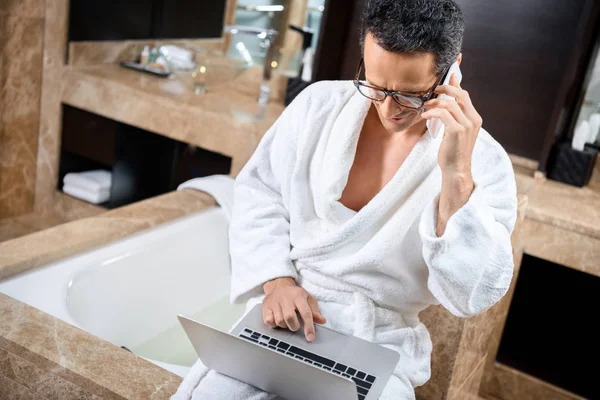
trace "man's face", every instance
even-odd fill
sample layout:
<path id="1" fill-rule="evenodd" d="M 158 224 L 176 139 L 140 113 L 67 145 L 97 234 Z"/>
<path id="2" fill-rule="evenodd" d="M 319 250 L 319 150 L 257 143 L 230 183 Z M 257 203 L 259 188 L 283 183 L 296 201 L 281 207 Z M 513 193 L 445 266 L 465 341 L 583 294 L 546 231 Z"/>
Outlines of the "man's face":
<path id="1" fill-rule="evenodd" d="M 434 85 L 438 78 L 435 74 L 435 56 L 431 53 L 398 54 L 386 51 L 378 45 L 372 35 L 368 33 L 365 39 L 364 52 L 365 78 L 371 86 L 412 95 L 424 95 Z M 386 130 L 392 133 L 401 132 L 420 122 L 424 122 L 420 117 L 421 111 L 403 107 L 394 100 L 390 95 L 383 101 L 373 101 L 382 124 Z"/>

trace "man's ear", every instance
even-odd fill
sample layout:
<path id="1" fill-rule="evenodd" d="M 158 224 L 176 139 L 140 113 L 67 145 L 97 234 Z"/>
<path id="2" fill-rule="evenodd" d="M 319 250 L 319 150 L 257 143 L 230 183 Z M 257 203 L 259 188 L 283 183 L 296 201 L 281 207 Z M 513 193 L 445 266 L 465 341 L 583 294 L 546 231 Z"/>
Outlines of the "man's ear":
<path id="1" fill-rule="evenodd" d="M 462 52 L 460 53 L 459 54 L 456 61 L 458 61 L 456 62 L 460 65 L 462 61 Z"/>

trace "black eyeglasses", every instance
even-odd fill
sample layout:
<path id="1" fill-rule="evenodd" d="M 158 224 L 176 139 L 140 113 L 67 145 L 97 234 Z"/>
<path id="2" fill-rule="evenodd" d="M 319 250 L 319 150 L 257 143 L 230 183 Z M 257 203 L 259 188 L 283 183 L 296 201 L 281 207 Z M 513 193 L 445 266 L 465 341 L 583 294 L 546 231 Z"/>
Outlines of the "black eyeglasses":
<path id="1" fill-rule="evenodd" d="M 448 72 L 450 67 L 447 67 L 427 93 L 423 96 L 407 95 L 400 92 L 390 91 L 372 86 L 365 81 L 360 81 L 360 76 L 364 63 L 364 59 L 361 59 L 354 82 L 354 84 L 358 91 L 364 96 L 375 101 L 384 101 L 389 95 L 400 105 L 406 108 L 419 110 L 423 108 L 425 102 L 431 99 L 434 94 L 434 91 Z"/>

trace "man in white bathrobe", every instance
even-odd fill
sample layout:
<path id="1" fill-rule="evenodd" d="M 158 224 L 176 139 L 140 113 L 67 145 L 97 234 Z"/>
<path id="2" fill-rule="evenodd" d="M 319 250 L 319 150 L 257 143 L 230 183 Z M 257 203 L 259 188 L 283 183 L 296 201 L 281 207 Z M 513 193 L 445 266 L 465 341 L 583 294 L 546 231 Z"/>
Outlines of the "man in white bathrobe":
<path id="1" fill-rule="evenodd" d="M 504 149 L 483 129 L 481 118 L 468 95 L 453 76 L 450 85 L 440 85 L 441 79 L 455 61 L 460 62 L 464 23 L 460 8 L 451 0 L 367 0 L 362 27 L 364 56 L 354 81 L 320 82 L 310 86 L 290 105 L 266 135 L 236 181 L 234 210 L 230 228 L 230 245 L 232 265 L 232 302 L 247 302 L 249 307 L 262 302 L 264 321 L 268 326 L 299 330 L 301 317 L 307 342 L 315 339 L 314 322 L 382 345 L 401 353 L 400 361 L 380 399 L 414 399 L 414 387 L 424 384 L 430 377 L 431 338 L 417 315 L 429 305 L 441 303 L 449 312 L 461 317 L 469 317 L 490 308 L 506 293 L 512 277 L 513 263 L 510 237 L 516 218 L 516 187 L 511 163 Z M 184 382 L 176 398 L 210 399 L 270 399 L 274 396 L 207 369 Z M 427 121 L 437 118 L 443 122 L 444 132 L 436 136 L 428 128 Z M 435 98 L 434 94 L 449 94 L 457 101 Z"/>

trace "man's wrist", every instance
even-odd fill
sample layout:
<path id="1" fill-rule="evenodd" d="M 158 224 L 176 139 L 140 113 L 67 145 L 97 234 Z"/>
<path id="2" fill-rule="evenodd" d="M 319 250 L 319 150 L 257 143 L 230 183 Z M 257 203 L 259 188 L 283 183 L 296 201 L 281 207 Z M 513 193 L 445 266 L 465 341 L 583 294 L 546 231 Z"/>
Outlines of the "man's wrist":
<path id="1" fill-rule="evenodd" d="M 277 278 L 266 282 L 263 286 L 263 291 L 264 289 L 265 294 L 269 294 L 274 290 L 279 287 L 290 286 L 297 286 L 295 281 L 293 278 L 289 277 L 280 277 L 282 278 Z"/>
<path id="2" fill-rule="evenodd" d="M 448 172 L 442 174 L 442 189 L 440 195 L 438 207 L 438 214 L 436 226 L 436 233 L 440 238 L 445 231 L 446 225 L 451 216 L 467 202 L 471 195 L 474 189 L 474 183 L 470 172 Z"/>

